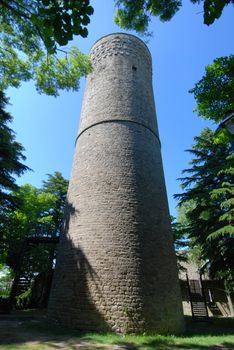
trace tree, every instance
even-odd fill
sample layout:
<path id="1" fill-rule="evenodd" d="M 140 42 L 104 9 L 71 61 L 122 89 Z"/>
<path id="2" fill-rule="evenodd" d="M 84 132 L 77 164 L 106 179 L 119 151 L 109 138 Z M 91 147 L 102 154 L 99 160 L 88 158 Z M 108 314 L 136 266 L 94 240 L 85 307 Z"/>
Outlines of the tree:
<path id="1" fill-rule="evenodd" d="M 58 236 L 63 218 L 63 210 L 65 203 L 67 188 L 67 182 L 58 171 L 52 175 L 48 174 L 48 180 L 44 182 L 42 190 L 30 185 L 24 185 L 14 191 L 14 198 L 18 199 L 19 204 L 17 208 L 13 209 L 4 210 L 4 219 L 2 223 L 1 232 L 0 263 L 7 264 L 12 270 L 16 271 L 18 267 L 21 252 L 25 239 L 29 237 Z M 30 256 L 24 263 L 23 269 L 29 273 L 40 272 L 47 269 L 51 252 L 55 248 L 51 245 L 40 245 L 32 249 Z"/>
<path id="2" fill-rule="evenodd" d="M 177 221 L 175 217 L 171 216 L 171 224 L 173 236 L 175 250 L 177 261 L 178 270 L 183 271 L 185 270 L 183 263 L 186 263 L 188 260 L 188 242 L 186 230 L 186 227 L 182 224 Z"/>
<path id="3" fill-rule="evenodd" d="M 161 21 L 167 21 L 171 19 L 180 8 L 182 5 L 182 0 L 137 0 L 133 1 L 129 0 L 115 0 L 116 5 L 118 9 L 115 16 L 115 20 L 116 24 L 122 28 L 135 30 L 140 33 L 147 33 L 149 24 L 152 16 L 158 16 Z M 212 24 L 214 21 L 220 17 L 225 6 L 229 4 L 233 4 L 234 0 L 191 0 L 193 4 L 203 2 L 204 18 L 204 23 L 208 25 Z"/>
<path id="4" fill-rule="evenodd" d="M 17 189 L 16 181 L 14 176 L 19 176 L 29 169 L 27 166 L 22 163 L 26 158 L 23 153 L 24 149 L 22 145 L 16 141 L 15 133 L 8 125 L 13 119 L 11 115 L 5 110 L 7 105 L 8 101 L 4 93 L 0 90 L 0 141 L 1 139 L 0 148 L 0 219 L 2 211 L 7 207 L 15 204 L 15 200 L 10 192 Z"/>
<path id="5" fill-rule="evenodd" d="M 87 26 L 94 11 L 89 0 L 76 1 L 66 0 L 0 0 L 0 8 L 1 12 L 0 23 L 0 89 L 5 90 L 8 86 L 19 87 L 22 81 L 35 80 L 36 89 L 40 93 L 44 93 L 48 95 L 58 96 L 60 90 L 78 90 L 80 78 L 88 74 L 92 68 L 88 56 L 83 54 L 75 46 L 68 49 L 58 48 L 67 44 L 76 36 L 87 37 L 88 33 Z M 159 16 L 160 20 L 167 21 L 171 19 L 180 8 L 183 0 L 114 0 L 117 7 L 115 22 L 122 28 L 135 30 L 140 33 L 147 33 L 149 23 L 152 16 Z M 233 4 L 234 0 L 190 0 L 194 3 L 204 2 L 204 22 L 208 25 L 221 16 L 223 8 L 229 4 Z"/>
<path id="6" fill-rule="evenodd" d="M 50 193 L 55 196 L 56 199 L 52 209 L 51 207 L 51 212 L 53 224 L 53 231 L 56 236 L 60 233 L 61 227 L 63 223 L 64 218 L 64 214 L 68 184 L 68 180 L 64 179 L 61 173 L 56 171 L 53 175 L 49 174 L 47 175 L 48 177 L 47 181 L 43 181 L 43 185 L 42 190 L 43 191 L 47 193 Z"/>
<path id="7" fill-rule="evenodd" d="M 9 86 L 19 87 L 21 81 L 36 80 L 36 87 L 38 91 L 51 95 L 57 96 L 59 89 L 67 89 L 77 90 L 79 87 L 79 78 L 89 73 L 91 69 L 90 61 L 87 56 L 81 53 L 76 47 L 72 47 L 69 51 L 65 50 L 60 50 L 58 47 L 66 44 L 73 39 L 74 34 L 85 38 L 88 34 L 87 26 L 90 21 L 90 16 L 93 12 L 93 8 L 89 5 L 89 0 L 78 1 L 60 0 L 43 0 L 39 1 L 33 0 L 0 0 L 0 8 L 1 12 L 0 23 L 0 89 L 4 90 Z"/>
<path id="8" fill-rule="evenodd" d="M 193 239 L 188 234 L 190 226 L 190 222 L 188 218 L 188 213 L 195 209 L 197 203 L 192 200 L 189 200 L 184 202 L 177 206 L 177 208 L 178 214 L 176 219 L 178 224 L 183 230 L 186 234 L 187 250 L 187 260 L 190 261 L 194 262 L 199 268 L 200 269 L 204 266 L 205 262 L 202 257 L 200 245 L 194 244 Z"/>
<path id="9" fill-rule="evenodd" d="M 1 236 L 0 259 L 1 263 L 8 265 L 12 270 L 17 270 L 23 242 L 27 237 L 38 235 L 49 230 L 52 224 L 52 219 L 51 210 L 56 200 L 55 196 L 50 193 L 43 192 L 30 185 L 24 185 L 13 192 L 14 197 L 20 203 L 16 209 L 5 210 L 1 230 Z"/>
<path id="10" fill-rule="evenodd" d="M 122 28 L 135 30 L 140 33 L 146 33 L 152 16 L 159 16 L 161 21 L 166 21 L 170 20 L 179 9 L 182 4 L 181 0 L 160 0 L 162 1 L 154 0 L 138 0 L 134 1 L 124 0 L 115 0 L 116 5 L 118 9 L 117 10 L 115 16 L 115 23 Z"/>
<path id="11" fill-rule="evenodd" d="M 214 21 L 220 17 L 225 6 L 226 6 L 229 4 L 234 4 L 234 0 L 202 0 L 204 4 L 203 6 L 204 14 L 204 24 L 208 25 L 213 24 Z M 194 4 L 196 3 L 200 4 L 201 0 L 191 0 Z"/>
<path id="12" fill-rule="evenodd" d="M 234 189 L 233 180 L 234 168 L 233 145 L 229 140 L 225 143 L 214 143 L 214 133 L 209 128 L 205 128 L 199 137 L 195 137 L 195 143 L 189 151 L 194 157 L 190 163 L 191 167 L 182 172 L 188 175 L 180 179 L 184 192 L 175 196 L 179 201 L 180 205 L 191 201 L 195 204 L 187 208 L 186 216 L 189 224 L 187 229 L 192 247 L 199 247 L 202 259 L 207 262 L 207 266 L 212 277 L 221 278 L 225 281 L 226 288 L 233 289 L 234 285 L 234 230 L 233 226 L 234 208 Z"/>
<path id="13" fill-rule="evenodd" d="M 195 84 L 194 88 L 190 90 L 190 93 L 193 93 L 197 104 L 196 110 L 197 114 L 205 119 L 209 119 L 214 121 L 217 123 L 221 121 L 227 114 L 229 112 L 234 110 L 234 54 L 227 57 L 216 58 L 213 63 L 205 67 L 205 74 L 199 82 Z"/>

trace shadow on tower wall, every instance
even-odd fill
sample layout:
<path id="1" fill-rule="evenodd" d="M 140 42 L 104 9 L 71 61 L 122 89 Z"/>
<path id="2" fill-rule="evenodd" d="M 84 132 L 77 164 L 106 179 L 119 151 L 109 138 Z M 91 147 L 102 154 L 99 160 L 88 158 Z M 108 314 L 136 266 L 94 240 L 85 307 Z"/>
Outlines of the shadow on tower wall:
<path id="1" fill-rule="evenodd" d="M 100 279 L 96 272 L 89 262 L 82 248 L 76 242 L 74 238 L 72 240 L 69 234 L 69 228 L 71 220 L 79 220 L 77 216 L 79 212 L 71 203 L 67 203 L 65 213 L 64 229 L 61 235 L 59 246 L 58 255 L 52 286 L 49 303 L 48 312 L 48 318 L 49 322 L 65 327 L 75 328 L 81 331 L 110 331 L 110 328 L 100 311 L 96 309 L 93 299 L 93 295 L 98 298 L 102 297 Z M 92 298 L 91 295 L 89 281 L 91 282 L 92 288 Z M 102 300 L 103 309 L 105 307 L 105 300 Z"/>

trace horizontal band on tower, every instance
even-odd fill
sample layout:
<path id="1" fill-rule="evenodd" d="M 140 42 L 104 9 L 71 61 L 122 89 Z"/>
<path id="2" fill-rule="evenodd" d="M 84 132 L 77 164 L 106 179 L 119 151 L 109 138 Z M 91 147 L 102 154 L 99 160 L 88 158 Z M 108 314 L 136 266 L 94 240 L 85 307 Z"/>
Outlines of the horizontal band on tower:
<path id="1" fill-rule="evenodd" d="M 136 121 L 125 119 L 112 119 L 108 120 L 104 120 L 96 123 L 94 123 L 87 127 L 83 130 L 80 133 L 76 138 L 75 142 L 75 146 L 76 144 L 78 139 L 84 132 L 93 127 L 98 125 L 103 124 L 115 122 L 124 122 L 133 123 L 142 126 L 146 129 L 150 131 L 156 138 L 158 142 L 160 147 L 161 147 L 161 143 L 159 138 L 157 134 L 156 134 L 154 130 L 153 130 L 149 127 L 142 123 Z"/>

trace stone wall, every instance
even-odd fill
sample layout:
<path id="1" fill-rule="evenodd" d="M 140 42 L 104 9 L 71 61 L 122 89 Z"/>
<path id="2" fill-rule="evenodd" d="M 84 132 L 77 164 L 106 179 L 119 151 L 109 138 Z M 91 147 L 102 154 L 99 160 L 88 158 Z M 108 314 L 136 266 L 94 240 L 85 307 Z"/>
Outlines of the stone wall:
<path id="1" fill-rule="evenodd" d="M 120 34 L 111 34 L 96 42 L 90 52 L 94 71 L 88 76 L 84 98 L 71 178 L 68 193 L 68 202 L 65 227 L 61 240 L 49 307 L 49 317 L 53 322 L 86 330 L 113 330 L 117 332 L 181 332 L 183 325 L 182 306 L 172 239 L 161 157 L 152 86 L 151 55 L 143 42 L 132 35 Z"/>

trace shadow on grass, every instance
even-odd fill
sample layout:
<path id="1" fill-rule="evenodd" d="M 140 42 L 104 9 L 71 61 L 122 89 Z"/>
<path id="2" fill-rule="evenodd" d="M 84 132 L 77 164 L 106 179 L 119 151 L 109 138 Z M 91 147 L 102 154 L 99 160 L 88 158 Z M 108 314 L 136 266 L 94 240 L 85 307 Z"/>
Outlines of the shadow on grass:
<path id="1" fill-rule="evenodd" d="M 136 349 L 143 350 L 151 350 L 155 349 L 160 350 L 230 350 L 228 349 L 233 350 L 234 348 L 234 343 L 232 342 L 224 342 L 218 345 L 200 344 L 196 343 L 198 342 L 193 342 L 191 338 L 191 341 L 187 342 L 183 344 L 183 340 L 180 341 L 182 342 L 177 342 L 169 341 L 162 343 L 158 343 L 160 342 L 154 340 L 146 342 L 141 346 Z"/>
<path id="2" fill-rule="evenodd" d="M 173 336 L 165 336 L 155 335 L 147 336 L 127 335 L 125 337 L 112 334 L 90 333 L 79 332 L 75 330 L 51 327 L 46 323 L 46 319 L 42 317 L 41 319 L 31 318 L 26 319 L 14 318 L 7 320 L 0 317 L 0 349 L 23 349 L 24 344 L 36 342 L 38 347 L 32 347 L 32 349 L 39 349 L 41 345 L 46 346 L 50 349 L 57 349 L 104 350 L 229 350 L 234 349 L 234 319 L 212 319 L 209 323 L 193 322 L 190 318 L 186 319 L 187 327 L 187 332 L 182 336 L 175 337 Z"/>
<path id="3" fill-rule="evenodd" d="M 234 335 L 234 318 L 222 318 L 214 317 L 210 318 L 207 322 L 196 321 L 192 319 L 193 318 L 188 316 L 185 318 L 186 326 L 186 330 L 185 335 L 188 336 L 197 336 L 210 335 L 214 336 L 225 335 Z"/>

